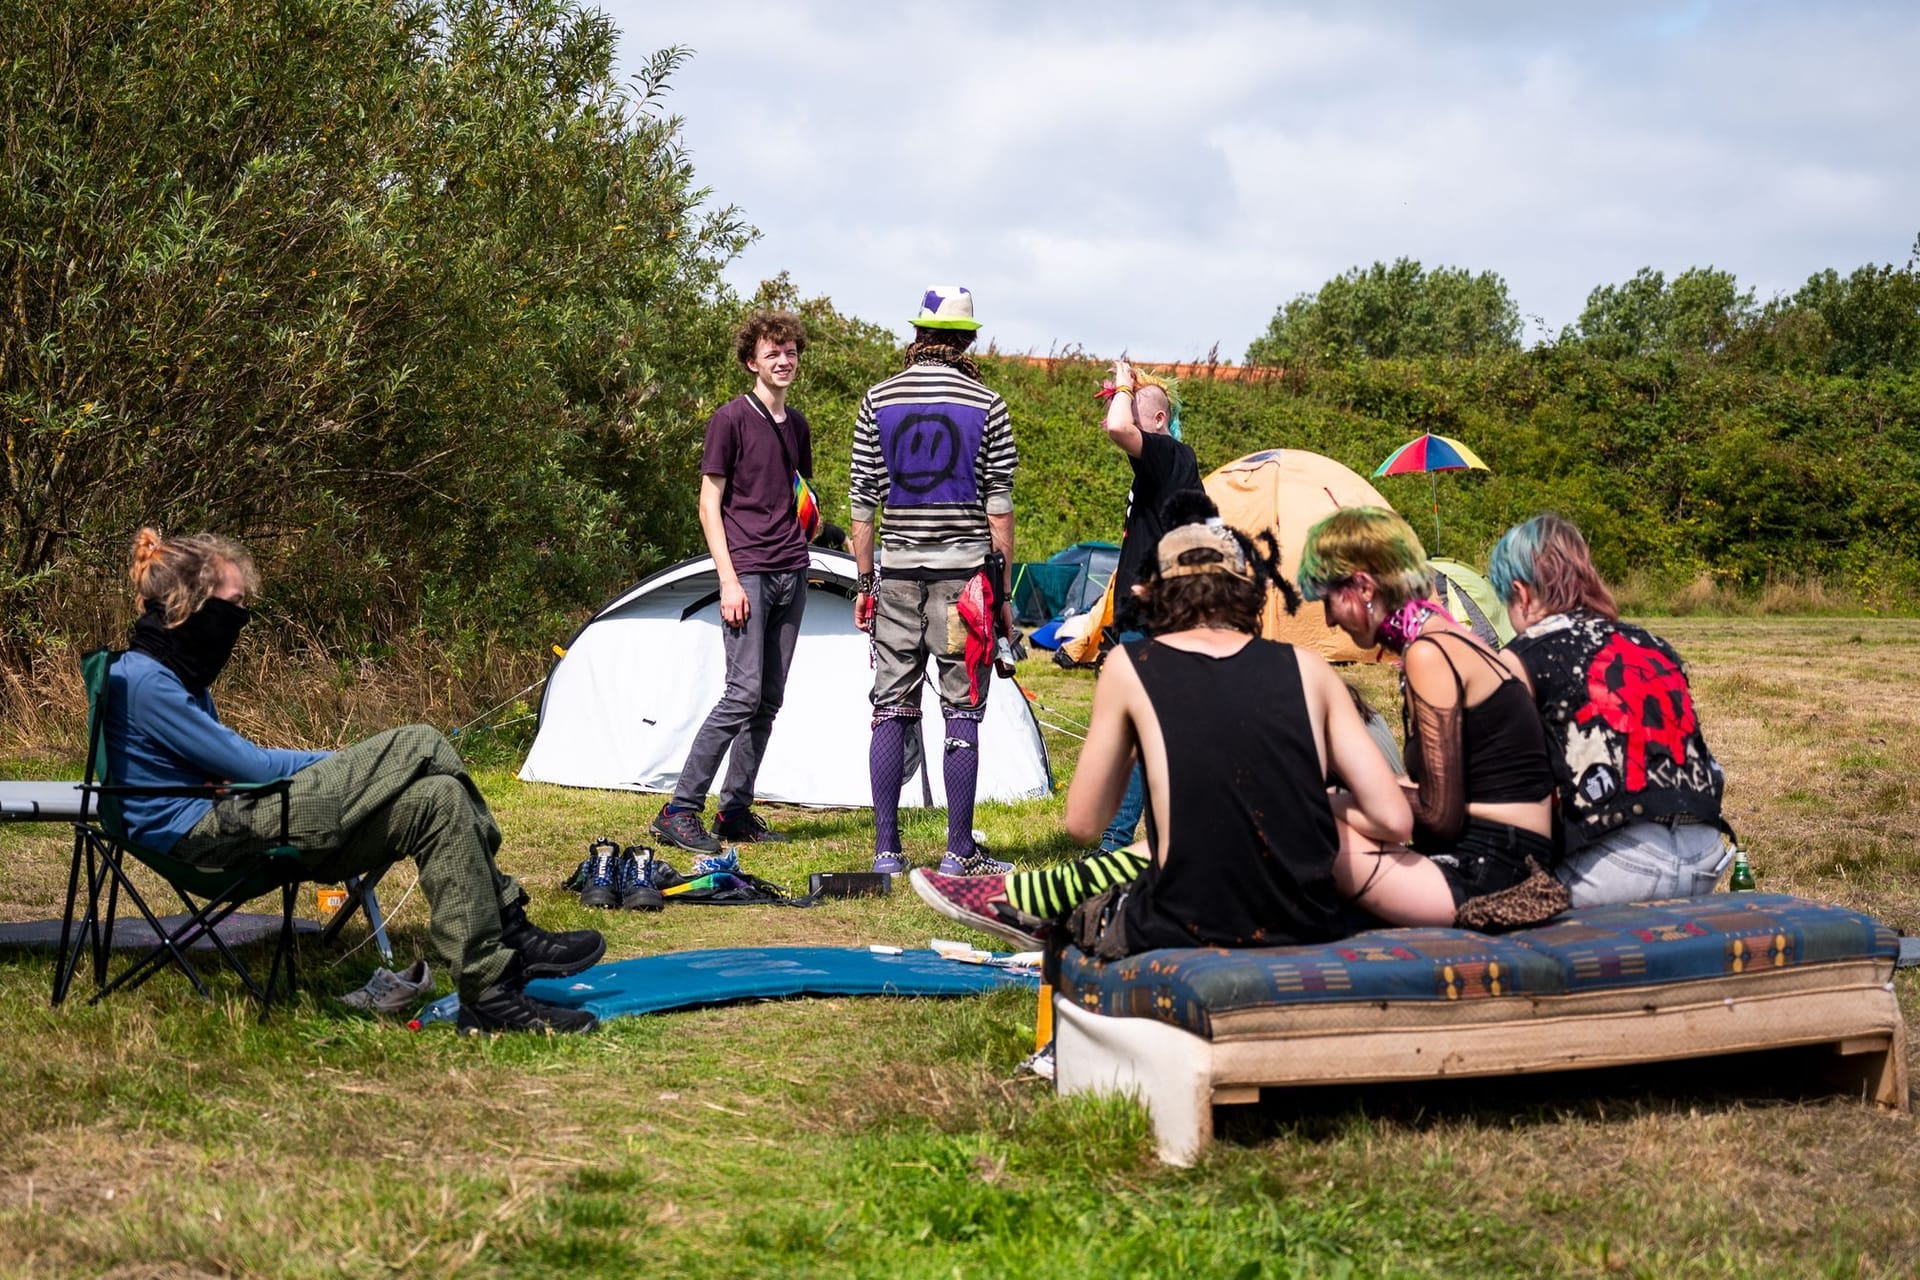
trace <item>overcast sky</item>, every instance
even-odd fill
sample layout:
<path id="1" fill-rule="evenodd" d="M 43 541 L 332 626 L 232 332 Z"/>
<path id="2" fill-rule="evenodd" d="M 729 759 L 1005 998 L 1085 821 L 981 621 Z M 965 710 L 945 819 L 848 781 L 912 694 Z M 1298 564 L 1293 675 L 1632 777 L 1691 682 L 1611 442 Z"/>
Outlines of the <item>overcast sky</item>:
<path id="1" fill-rule="evenodd" d="M 784 268 L 802 291 L 903 335 L 925 285 L 956 282 L 974 290 L 985 338 L 1013 351 L 1079 344 L 1095 354 L 1188 359 L 1213 347 L 1237 361 L 1283 301 L 1350 267 L 1399 257 L 1502 274 L 1527 323 L 1528 341 L 1575 319 L 1590 288 L 1652 265 L 1672 275 L 1696 264 L 1731 270 L 1763 300 L 1822 268 L 1905 261 L 1920 226 L 1920 4 L 1501 3 L 1149 4 L 972 0 L 885 6 L 845 0 L 707 0 L 697 5 L 601 0 L 623 31 L 623 65 L 670 44 L 695 50 L 670 92 L 700 179 L 762 233 L 729 274 L 743 290 Z"/>

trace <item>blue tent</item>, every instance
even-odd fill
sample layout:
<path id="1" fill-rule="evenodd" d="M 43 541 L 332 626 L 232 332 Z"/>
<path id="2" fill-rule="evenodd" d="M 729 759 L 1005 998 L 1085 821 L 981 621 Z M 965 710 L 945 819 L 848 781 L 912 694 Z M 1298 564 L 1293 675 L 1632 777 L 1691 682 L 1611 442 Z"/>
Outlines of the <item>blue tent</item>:
<path id="1" fill-rule="evenodd" d="M 1020 562 L 1016 564 L 1013 597 L 1016 620 L 1027 627 L 1091 609 L 1099 603 L 1118 564 L 1119 547 L 1111 543 L 1092 541 L 1076 543 L 1041 562 Z"/>

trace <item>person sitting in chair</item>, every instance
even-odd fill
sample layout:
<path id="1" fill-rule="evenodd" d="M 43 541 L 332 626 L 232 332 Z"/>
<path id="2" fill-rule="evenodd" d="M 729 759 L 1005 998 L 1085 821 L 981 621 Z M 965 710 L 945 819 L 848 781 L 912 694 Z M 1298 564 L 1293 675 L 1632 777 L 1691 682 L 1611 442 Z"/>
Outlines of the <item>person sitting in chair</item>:
<path id="1" fill-rule="evenodd" d="M 109 680 L 105 731 L 111 776 L 127 786 L 172 787 L 291 778 L 287 792 L 207 798 L 127 795 L 122 808 L 129 838 L 143 846 L 199 866 L 234 867 L 282 843 L 282 804 L 287 805 L 287 842 L 300 849 L 311 879 L 329 882 L 383 867 L 402 857 L 413 857 L 430 910 L 431 938 L 453 972 L 461 1003 L 461 1030 L 583 1032 L 595 1027 L 594 1015 L 539 1002 L 522 989 L 530 978 L 571 976 L 593 965 L 606 950 L 602 935 L 590 930 L 551 934 L 527 920 L 524 891 L 495 865 L 502 834 L 454 748 L 425 724 L 395 728 L 333 753 L 261 748 L 220 722 L 210 692 L 250 615 L 245 602 L 259 587 L 252 559 L 238 545 L 211 534 L 165 538 L 149 527 L 137 533 L 130 575 L 140 610 L 127 653 L 114 664 Z"/>

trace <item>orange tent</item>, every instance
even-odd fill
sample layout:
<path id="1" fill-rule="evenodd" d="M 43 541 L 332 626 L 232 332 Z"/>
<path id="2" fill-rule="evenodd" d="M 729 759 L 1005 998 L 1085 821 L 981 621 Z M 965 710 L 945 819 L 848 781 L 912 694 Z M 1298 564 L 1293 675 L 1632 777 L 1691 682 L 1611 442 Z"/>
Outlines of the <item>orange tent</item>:
<path id="1" fill-rule="evenodd" d="M 1226 523 L 1250 535 L 1271 531 L 1280 543 L 1283 573 L 1290 579 L 1296 579 L 1306 530 L 1340 507 L 1365 506 L 1392 507 L 1366 479 L 1331 458 L 1304 450 L 1274 449 L 1247 455 L 1214 471 L 1202 482 Z M 1375 662 L 1385 659 L 1383 649 L 1357 649 L 1343 632 L 1327 627 L 1322 604 L 1304 602 L 1296 615 L 1288 616 L 1279 593 L 1270 591 L 1261 634 L 1310 649 L 1335 662 Z M 1060 646 L 1073 663 L 1090 664 L 1098 658 L 1102 627 L 1112 624 L 1112 585 L 1100 607 L 1087 616 L 1096 623 Z"/>
<path id="2" fill-rule="evenodd" d="M 1392 507 L 1367 480 L 1344 465 L 1322 455 L 1298 449 L 1270 449 L 1247 455 L 1214 471 L 1202 482 L 1226 523 L 1251 535 L 1269 531 L 1279 540 L 1283 571 L 1290 580 L 1296 580 L 1305 536 L 1311 526 L 1340 507 L 1359 506 Z M 1322 604 L 1305 601 L 1296 615 L 1288 616 L 1278 592 L 1271 592 L 1263 622 L 1263 636 L 1316 650 L 1330 661 L 1374 662 L 1384 658 L 1381 649 L 1357 649 L 1343 632 L 1327 627 Z"/>

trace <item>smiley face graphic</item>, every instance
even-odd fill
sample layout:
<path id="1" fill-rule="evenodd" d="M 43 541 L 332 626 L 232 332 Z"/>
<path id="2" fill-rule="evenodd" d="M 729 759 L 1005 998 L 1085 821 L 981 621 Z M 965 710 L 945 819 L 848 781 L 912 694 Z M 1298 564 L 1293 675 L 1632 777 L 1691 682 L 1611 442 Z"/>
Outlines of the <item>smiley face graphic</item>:
<path id="1" fill-rule="evenodd" d="M 949 417 L 938 412 L 917 412 L 904 417 L 897 426 L 894 437 L 890 470 L 893 483 L 913 495 L 924 496 L 956 479 L 963 457 L 960 427 Z"/>

